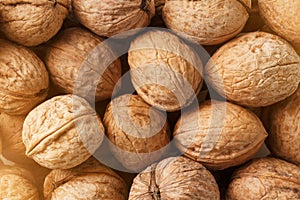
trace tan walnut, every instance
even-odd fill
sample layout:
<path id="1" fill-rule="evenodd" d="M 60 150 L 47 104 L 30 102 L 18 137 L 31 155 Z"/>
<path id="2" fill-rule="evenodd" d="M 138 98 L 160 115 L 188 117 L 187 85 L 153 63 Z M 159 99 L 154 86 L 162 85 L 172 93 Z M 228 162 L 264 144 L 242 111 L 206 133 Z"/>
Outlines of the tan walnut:
<path id="1" fill-rule="evenodd" d="M 221 47 L 213 55 L 206 67 L 206 81 L 221 95 L 225 97 L 229 100 L 238 104 L 251 107 L 258 107 L 271 105 L 284 99 L 294 93 L 297 88 L 300 81 L 300 58 L 290 44 L 278 36 L 269 33 L 261 32 L 251 32 L 232 40 Z"/>
<path id="2" fill-rule="evenodd" d="M 129 200 L 141 200 L 164 199 L 176 199 L 187 200 L 191 199 L 198 200 L 204 200 L 208 199 L 215 200 L 219 200 L 220 196 L 218 186 L 212 174 L 201 164 L 184 157 L 170 157 L 151 165 L 135 177 L 129 195 Z"/>
<path id="3" fill-rule="evenodd" d="M 228 200 L 238 200 L 261 199 L 271 200 L 274 199 L 300 199 L 300 168 L 295 165 L 279 159 L 273 158 L 259 158 L 261 159 L 256 159 L 249 163 L 245 166 L 237 170 L 233 176 L 226 195 Z"/>
<path id="4" fill-rule="evenodd" d="M 104 133 L 104 128 L 100 119 L 87 101 L 80 97 L 73 95 L 60 95 L 52 98 L 44 102 L 35 108 L 26 116 L 23 127 L 22 136 L 26 149 L 26 155 L 34 159 L 38 163 L 43 166 L 52 169 L 64 169 L 71 168 L 80 164 L 89 158 L 96 150 L 100 145 L 103 139 Z"/>
<path id="5" fill-rule="evenodd" d="M 64 93 L 70 94 L 76 92 L 81 96 L 89 99 L 93 98 L 97 101 L 109 98 L 111 97 L 113 90 L 121 75 L 121 67 L 120 60 L 116 59 L 113 63 L 109 63 L 115 55 L 109 47 L 104 46 L 98 47 L 103 40 L 103 39 L 82 28 L 76 27 L 66 29 L 61 32 L 51 41 L 46 45 L 44 60 L 49 72 L 50 77 L 54 84 L 58 86 Z"/>
<path id="6" fill-rule="evenodd" d="M 101 36 L 110 37 L 128 30 L 145 27 L 149 25 L 151 19 L 155 13 L 155 9 L 154 0 L 131 0 L 130 3 L 126 0 L 103 0 L 89 1 L 73 0 L 72 5 L 73 11 L 75 16 L 79 21 L 82 24 L 93 32 Z"/>
<path id="7" fill-rule="evenodd" d="M 32 0 L 0 0 L 0 30 L 4 33 L 6 37 L 13 41 L 26 46 L 34 46 L 38 45 L 47 41 L 51 38 L 58 32 L 62 25 L 64 20 L 68 14 L 69 4 L 69 0 L 38 0 L 40 1 Z"/>
<path id="8" fill-rule="evenodd" d="M 257 153 L 267 136 L 267 134 L 260 119 L 253 113 L 237 105 L 227 102 L 211 101 L 207 101 L 199 105 L 199 109 L 191 109 L 183 113 L 175 126 L 173 135 L 177 146 L 185 155 L 196 161 L 200 162 L 207 167 L 213 169 L 218 170 L 241 164 L 249 160 Z"/>
<path id="9" fill-rule="evenodd" d="M 0 110 L 1 112 L 5 112 L 9 114 L 19 115 L 26 114 L 34 107 L 45 99 L 47 95 L 49 82 L 48 73 L 42 61 L 30 50 L 22 46 L 14 44 L 5 40 L 1 39 L 0 40 Z"/>
<path id="10" fill-rule="evenodd" d="M 128 55 L 128 62 L 130 66 L 131 78 L 133 85 L 140 96 L 148 103 L 160 109 L 170 111 L 175 111 L 191 104 L 200 90 L 203 82 L 201 77 L 202 69 L 202 63 L 196 52 L 182 40 L 174 34 L 160 30 L 155 30 L 144 33 L 140 35 L 131 43 Z"/>
<path id="11" fill-rule="evenodd" d="M 166 116 L 160 111 L 153 108 L 143 100 L 140 96 L 136 95 L 127 94 L 114 98 L 107 107 L 103 120 L 107 135 L 111 143 L 110 148 L 115 156 L 126 169 L 135 172 L 139 172 L 162 157 L 167 150 L 167 147 L 170 141 L 170 133 L 169 126 L 166 120 Z"/>
<path id="12" fill-rule="evenodd" d="M 167 27 L 175 31 L 183 34 L 187 37 L 203 45 L 213 45 L 222 43 L 232 38 L 241 32 L 247 21 L 249 16 L 245 7 L 237 0 L 197 0 L 193 1 L 187 0 L 166 0 L 162 15 Z"/>
<path id="13" fill-rule="evenodd" d="M 57 169 L 53 170 L 46 178 L 44 184 L 44 194 L 45 200 L 54 200 L 69 199 L 76 200 L 87 199 L 100 200 L 104 199 L 127 200 L 128 192 L 126 188 L 126 184 L 122 178 L 115 172 L 109 168 L 103 165 L 93 158 L 90 158 L 85 162 L 78 166 L 77 167 L 65 170 Z"/>

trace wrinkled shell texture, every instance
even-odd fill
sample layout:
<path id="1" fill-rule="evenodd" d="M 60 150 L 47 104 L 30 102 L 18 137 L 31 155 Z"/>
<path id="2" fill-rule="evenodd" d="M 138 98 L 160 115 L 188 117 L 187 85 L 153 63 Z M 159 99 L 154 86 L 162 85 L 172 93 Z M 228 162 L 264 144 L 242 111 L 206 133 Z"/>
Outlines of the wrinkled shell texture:
<path id="1" fill-rule="evenodd" d="M 218 186 L 212 174 L 201 164 L 184 157 L 170 157 L 150 166 L 135 177 L 129 195 L 129 200 L 141 200 L 164 199 L 175 199 L 188 200 L 192 199 L 197 200 L 204 200 L 209 199 L 216 200 L 220 199 L 220 196 Z"/>
<path id="2" fill-rule="evenodd" d="M 140 96 L 127 94 L 128 95 L 123 95 L 113 99 L 107 107 L 103 121 L 106 128 L 108 138 L 109 138 L 112 143 L 111 149 L 115 156 L 125 168 L 138 172 L 140 171 L 157 160 L 162 156 L 167 149 L 166 147 L 169 143 L 170 139 L 169 137 L 170 133 L 169 126 L 163 113 L 147 104 Z"/>
<path id="3" fill-rule="evenodd" d="M 162 10 L 165 4 L 165 1 L 167 0 L 154 0 L 155 4 L 155 14 L 157 15 L 161 15 L 162 14 Z"/>
<path id="4" fill-rule="evenodd" d="M 207 101 L 202 104 L 200 104 L 199 109 L 194 109 L 183 113 L 181 117 L 176 124 L 174 130 L 174 138 L 179 149 L 183 151 L 185 155 L 193 159 L 202 163 L 206 166 L 213 169 L 222 169 L 241 164 L 252 158 L 260 148 L 267 136 L 267 134 L 259 118 L 253 113 L 239 106 L 226 102 L 211 102 Z"/>
<path id="5" fill-rule="evenodd" d="M 38 0 L 40 1 L 32 0 L 0 0 L 0 30 L 11 40 L 23 45 L 28 46 L 35 46 L 47 41 L 51 38 L 58 32 L 62 25 L 64 20 L 67 17 L 69 5 L 68 0 Z"/>
<path id="6" fill-rule="evenodd" d="M 44 102 L 35 108 L 27 115 L 23 126 L 22 135 L 23 141 L 26 147 L 26 155 L 32 158 L 41 165 L 48 168 L 55 169 L 59 168 L 64 169 L 73 167 L 83 162 L 89 158 L 99 146 L 103 140 L 104 128 L 100 119 L 90 105 L 82 98 L 72 95 L 60 95 L 52 98 Z"/>
<path id="7" fill-rule="evenodd" d="M 1 166 L 0 169 L 0 199 L 7 199 L 28 200 L 39 200 L 39 196 L 38 191 L 35 185 L 34 179 L 30 172 L 22 168 L 9 166 Z"/>
<path id="8" fill-rule="evenodd" d="M 258 0 L 259 4 L 260 14 L 268 26 L 274 31 L 281 36 L 290 41 L 300 43 L 300 0 L 276 0 L 278 1 L 270 0 Z"/>
<path id="9" fill-rule="evenodd" d="M 277 159 L 273 158 L 262 158 L 253 161 L 246 166 L 236 172 L 229 186 L 227 193 L 227 200 L 238 200 L 261 199 L 300 199 L 300 168 L 295 165 L 289 163 L 282 160 Z"/>
<path id="10" fill-rule="evenodd" d="M 78 200 L 88 199 L 95 200 L 110 199 L 123 200 L 127 199 L 127 192 L 126 185 L 123 179 L 111 169 L 101 164 L 94 159 L 90 159 L 82 164 L 74 168 L 67 170 L 60 170 L 58 169 L 54 170 L 46 177 L 44 185 L 44 192 L 45 200 L 71 200 L 69 199 Z"/>
<path id="11" fill-rule="evenodd" d="M 202 79 L 201 75 L 202 71 L 202 64 L 200 59 L 194 51 L 180 39 L 172 33 L 157 30 L 144 33 L 145 34 L 139 36 L 131 43 L 128 55 L 128 61 L 131 71 L 131 80 L 138 94 L 148 103 L 160 109 L 171 111 L 176 111 L 192 103 L 192 102 L 202 87 Z"/>
<path id="12" fill-rule="evenodd" d="M 154 0 L 132 0 L 129 2 L 126 0 L 120 0 L 116 1 L 108 0 L 97 0 L 87 1 L 75 0 L 71 2 L 74 14 L 80 22 L 82 24 L 93 32 L 101 36 L 109 37 L 123 32 L 132 29 L 145 27 L 149 25 L 151 19 L 155 12 Z"/>
<path id="13" fill-rule="evenodd" d="M 245 7 L 237 0 L 199 0 L 195 1 L 183 0 L 166 0 L 162 15 L 167 27 L 177 32 L 182 33 L 187 37 L 203 45 L 212 45 L 219 44 L 226 41 L 240 33 L 247 22 L 249 16 Z"/>
<path id="14" fill-rule="evenodd" d="M 71 93 L 75 92 L 79 94 L 83 97 L 89 97 L 90 96 L 95 97 L 96 101 L 106 99 L 110 97 L 115 86 L 115 85 L 121 76 L 121 65 L 119 59 L 116 60 L 112 63 L 110 63 L 110 59 L 115 56 L 109 48 L 101 48 L 101 44 L 102 39 L 96 36 L 88 31 L 78 27 L 76 28 L 69 28 L 61 32 L 54 40 L 47 44 L 45 59 L 45 63 L 50 73 L 50 79 L 66 93 Z M 99 45 L 102 50 L 97 51 L 97 45 Z"/>
<path id="15" fill-rule="evenodd" d="M 9 114 L 26 114 L 34 107 L 39 103 L 45 99 L 47 95 L 48 87 L 49 82 L 48 73 L 43 63 L 33 52 L 26 48 L 1 39 L 0 40 L 0 111 L 5 112 Z"/>
<path id="16" fill-rule="evenodd" d="M 286 98 L 295 92 L 300 81 L 300 58 L 291 45 L 279 37 L 265 32 L 253 32 L 241 36 L 223 45 L 212 57 L 206 68 L 206 80 L 217 92 L 229 100 L 242 105 L 253 107 L 258 107 L 270 105 L 280 101 Z"/>
<path id="17" fill-rule="evenodd" d="M 270 119 L 269 124 L 270 125 L 269 136 L 267 142 L 269 149 L 276 155 L 280 157 L 295 163 L 296 164 L 300 165 L 300 120 L 300 86 L 296 92 L 285 100 L 277 104 L 271 106 L 269 115 Z"/>

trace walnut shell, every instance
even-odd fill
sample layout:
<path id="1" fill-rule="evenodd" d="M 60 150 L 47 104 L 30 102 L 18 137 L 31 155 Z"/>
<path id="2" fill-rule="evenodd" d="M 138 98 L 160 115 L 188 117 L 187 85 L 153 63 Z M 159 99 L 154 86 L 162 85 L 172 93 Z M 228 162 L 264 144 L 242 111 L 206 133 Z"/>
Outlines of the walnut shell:
<path id="1" fill-rule="evenodd" d="M 237 171 L 234 175 L 228 189 L 227 194 L 227 200 L 239 200 L 260 199 L 264 199 L 268 200 L 275 199 L 300 199 L 300 168 L 295 165 L 289 163 L 279 159 L 271 158 L 261 158 L 252 161 L 248 164 Z"/>
<path id="2" fill-rule="evenodd" d="M 172 33 L 160 30 L 153 30 L 145 33 L 139 36 L 131 43 L 128 55 L 128 60 L 131 71 L 131 80 L 138 94 L 148 103 L 160 109 L 171 111 L 179 110 L 183 107 L 187 106 L 192 103 L 202 86 L 203 81 L 201 76 L 202 70 L 202 64 L 200 59 L 194 50 L 186 44 L 178 37 Z"/>
<path id="3" fill-rule="evenodd" d="M 241 32 L 246 23 L 249 16 L 245 7 L 237 0 L 201 0 L 193 1 L 185 0 L 181 1 L 177 0 L 166 0 L 162 13 L 163 19 L 167 27 L 177 32 L 186 34 L 185 35 L 189 38 L 203 45 L 213 45 L 222 43 L 232 38 Z"/>
<path id="4" fill-rule="evenodd" d="M 47 95 L 48 87 L 49 83 L 48 78 L 48 73 L 42 61 L 30 50 L 22 46 L 13 44 L 13 43 L 0 39 L 0 86 L 0 112 L 5 112 L 9 114 L 20 115 L 26 114 L 34 107 L 45 99 Z"/>
<path id="5" fill-rule="evenodd" d="M 104 128 L 100 119 L 87 101 L 80 97 L 73 95 L 60 95 L 52 98 L 44 102 L 35 108 L 26 116 L 23 127 L 22 136 L 26 149 L 26 155 L 32 158 L 42 166 L 52 169 L 60 168 L 61 169 L 71 168 L 80 164 L 89 158 L 96 150 L 100 145 L 103 139 L 104 132 Z"/>
<path id="6" fill-rule="evenodd" d="M 258 0 L 258 2 L 260 13 L 266 24 L 275 32 L 287 40 L 293 42 L 300 43 L 300 0 L 276 0 L 278 1 L 270 0 Z"/>
<path id="7" fill-rule="evenodd" d="M 69 4 L 68 0 L 38 0 L 40 1 L 32 0 L 2 0 L 0 3 L 0 30 L 5 34 L 7 38 L 13 41 L 26 46 L 35 46 L 47 41 L 51 38 L 58 32 L 62 25 L 64 20 L 68 13 Z"/>
<path id="8" fill-rule="evenodd" d="M 39 195 L 37 187 L 36 187 L 34 178 L 30 172 L 22 168 L 14 166 L 0 166 L 0 199 L 8 199 L 29 200 L 39 200 Z"/>
<path id="9" fill-rule="evenodd" d="M 121 76 L 121 67 L 120 60 L 118 59 L 108 66 L 103 66 L 102 63 L 108 63 L 108 60 L 113 56 L 113 52 L 108 48 L 104 51 L 91 51 L 104 40 L 96 36 L 88 31 L 78 27 L 64 29 L 56 38 L 47 44 L 44 61 L 49 71 L 50 77 L 54 84 L 61 88 L 64 93 L 72 94 L 76 89 L 93 87 L 92 88 L 97 90 L 92 92 L 92 94 L 84 93 L 91 91 L 88 89 L 84 89 L 78 94 L 89 99 L 91 95 L 97 101 L 110 98 L 113 90 L 117 82 Z M 93 80 L 93 76 L 89 73 L 94 73 L 100 77 Z M 81 83 L 80 88 L 75 85 L 76 81 Z M 86 62 L 87 58 L 89 62 Z"/>
<path id="10" fill-rule="evenodd" d="M 291 45 L 279 37 L 265 32 L 252 32 L 241 36 L 227 43 L 217 50 L 206 67 L 206 80 L 220 95 L 225 96 L 229 100 L 241 105 L 252 107 L 259 107 L 273 104 L 282 100 L 294 93 L 297 88 L 300 81 L 300 58 Z"/>
<path id="11" fill-rule="evenodd" d="M 74 14 L 81 24 L 82 24 L 93 32 L 101 36 L 109 37 L 123 32 L 129 30 L 148 26 L 152 17 L 154 16 L 155 11 L 154 0 L 131 0 L 129 4 L 127 0 L 102 0 L 90 1 L 72 0 L 72 6 Z"/>
<path id="12" fill-rule="evenodd" d="M 45 200 L 55 200 L 70 199 L 74 200 L 89 199 L 97 200 L 108 199 L 124 200 L 127 199 L 127 193 L 126 184 L 122 178 L 116 173 L 114 171 L 98 162 L 96 159 L 90 158 L 90 159 L 78 166 L 74 168 L 66 170 L 56 169 L 50 172 L 50 173 L 46 178 L 44 184 L 44 192 Z"/>
<path id="13" fill-rule="evenodd" d="M 165 1 L 167 0 L 154 0 L 155 4 L 155 14 L 158 15 L 162 15 L 162 10 L 165 4 Z"/>
<path id="14" fill-rule="evenodd" d="M 298 54 L 300 57 L 300 43 L 294 43 L 292 44 L 295 50 Z"/>
<path id="15" fill-rule="evenodd" d="M 249 160 L 257 153 L 267 136 L 267 133 L 258 117 L 253 113 L 241 107 L 227 102 L 207 101 L 202 104 L 200 104 L 199 109 L 191 109 L 188 111 L 183 113 L 175 126 L 173 135 L 177 146 L 185 155 L 196 161 L 200 162 L 209 168 L 218 170 L 241 164 Z"/>
<path id="16" fill-rule="evenodd" d="M 163 113 L 153 108 L 145 102 L 140 96 L 136 95 L 126 94 L 115 98 L 108 104 L 103 121 L 109 140 L 113 143 L 110 146 L 113 153 L 116 157 L 126 169 L 136 172 L 139 172 L 149 165 L 156 161 L 163 156 L 167 149 L 167 145 L 169 144 L 170 140 L 169 136 L 170 134 L 169 126 Z"/>
<path id="17" fill-rule="evenodd" d="M 269 136 L 267 140 L 268 149 L 269 148 L 273 154 L 296 164 L 300 165 L 300 120 L 300 86 L 297 91 L 291 96 L 286 99 L 285 100 L 271 106 L 269 114 Z"/>
<path id="18" fill-rule="evenodd" d="M 191 199 L 195 200 L 206 199 L 216 200 L 220 199 L 220 196 L 218 186 L 212 174 L 201 164 L 184 157 L 170 157 L 152 165 L 136 176 L 133 182 L 129 195 L 129 200 L 135 200 L 139 199 L 143 200 L 162 199 L 176 199 L 187 200 Z"/>

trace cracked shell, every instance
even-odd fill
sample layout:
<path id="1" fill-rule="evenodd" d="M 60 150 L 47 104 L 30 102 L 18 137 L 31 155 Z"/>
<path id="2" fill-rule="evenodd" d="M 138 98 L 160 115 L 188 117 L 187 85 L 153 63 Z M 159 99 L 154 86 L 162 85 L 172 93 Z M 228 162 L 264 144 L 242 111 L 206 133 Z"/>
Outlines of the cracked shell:
<path id="1" fill-rule="evenodd" d="M 215 200 L 219 200 L 220 196 L 218 186 L 212 174 L 201 164 L 184 157 L 170 157 L 152 165 L 147 168 L 135 177 L 129 194 L 129 200 L 141 200 L 164 199 L 176 199 L 187 200 L 191 199 L 198 200 L 204 200 L 208 199 Z"/>
<path id="2" fill-rule="evenodd" d="M 68 14 L 69 4 L 68 0 L 4 0 L 0 0 L 0 30 L 5 34 L 7 38 L 17 43 L 21 44 L 25 46 L 34 46 L 38 45 L 47 41 L 51 38 L 58 32 L 62 25 L 64 20 Z"/>
<path id="3" fill-rule="evenodd" d="M 232 38 L 241 32 L 247 21 L 249 16 L 245 7 L 237 0 L 198 0 L 194 1 L 184 0 L 166 0 L 162 13 L 163 19 L 167 27 L 175 31 L 183 34 L 194 41 L 204 45 L 214 45 L 222 43 Z"/>
<path id="4" fill-rule="evenodd" d="M 177 146 L 184 154 L 186 156 L 201 163 L 207 167 L 216 170 L 223 169 L 241 164 L 249 160 L 257 153 L 267 136 L 267 134 L 260 119 L 253 113 L 246 109 L 228 102 L 207 101 L 199 105 L 199 109 L 191 109 L 188 111 L 183 113 L 175 126 L 173 135 Z"/>
<path id="5" fill-rule="evenodd" d="M 259 107 L 271 105 L 286 98 L 295 92 L 300 81 L 300 58 L 291 45 L 283 39 L 273 34 L 262 32 L 252 32 L 241 36 L 227 43 L 217 50 L 209 62 L 206 67 L 206 80 L 220 95 L 224 96 L 229 100 L 238 104 L 251 107 Z"/>
<path id="6" fill-rule="evenodd" d="M 14 44 L 5 40 L 0 39 L 0 105 L 0 111 L 15 115 L 21 115 L 26 114 L 34 107 L 45 99 L 48 93 L 49 81 L 48 73 L 45 67 L 43 62 L 30 50 L 22 46 Z"/>
<path id="7" fill-rule="evenodd" d="M 52 98 L 44 102 L 35 108 L 26 116 L 23 127 L 22 134 L 22 138 L 26 148 L 26 155 L 33 159 L 42 166 L 52 169 L 64 169 L 71 168 L 80 164 L 89 158 L 96 150 L 102 142 L 104 134 L 104 128 L 100 119 L 87 101 L 80 97 L 73 95 L 60 95 Z"/>
<path id="8" fill-rule="evenodd" d="M 96 0 L 90 1 L 72 0 L 72 6 L 74 14 L 81 24 L 82 24 L 93 32 L 101 36 L 110 37 L 128 30 L 145 27 L 149 25 L 151 19 L 155 13 L 155 9 L 154 0 L 131 0 L 129 3 L 128 0 Z"/>
<path id="9" fill-rule="evenodd" d="M 235 172 L 233 176 L 230 184 L 226 196 L 228 200 L 238 200 L 261 199 L 271 200 L 274 199 L 300 199 L 300 168 L 295 165 L 279 159 L 273 158 L 260 158 L 252 161 L 245 166 Z"/>

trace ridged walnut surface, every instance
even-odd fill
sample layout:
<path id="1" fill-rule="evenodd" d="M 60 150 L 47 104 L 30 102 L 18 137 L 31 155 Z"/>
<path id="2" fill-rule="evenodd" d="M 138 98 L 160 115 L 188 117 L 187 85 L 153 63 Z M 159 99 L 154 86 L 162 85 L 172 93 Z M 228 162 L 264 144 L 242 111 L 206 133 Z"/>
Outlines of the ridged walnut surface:
<path id="1" fill-rule="evenodd" d="M 118 97 L 112 100 L 107 107 L 104 117 L 104 124 L 106 128 L 108 138 L 112 143 L 111 149 L 115 156 L 121 163 L 126 168 L 131 171 L 139 172 L 163 156 L 167 149 L 170 140 L 169 137 L 170 133 L 169 126 L 164 115 L 160 111 L 153 108 L 148 104 L 138 95 L 133 95 L 127 94 Z"/>
<path id="2" fill-rule="evenodd" d="M 60 170 L 58 169 L 54 170 L 46 177 L 44 185 L 44 192 L 45 200 L 87 200 L 87 199 L 94 200 L 110 199 L 113 200 L 127 200 L 127 193 L 126 184 L 122 178 L 111 169 L 103 165 L 96 160 L 91 158 L 79 166 L 68 170 Z"/>
<path id="3" fill-rule="evenodd" d="M 177 32 L 185 34 L 189 38 L 203 45 L 213 45 L 222 43 L 240 33 L 245 25 L 249 16 L 245 7 L 237 0 L 198 0 L 194 1 L 186 0 L 166 0 L 162 15 L 167 27 Z"/>
<path id="4" fill-rule="evenodd" d="M 65 169 L 74 167 L 80 164 L 89 158 L 99 146 L 103 139 L 104 129 L 100 119 L 90 105 L 84 99 L 74 95 L 60 95 L 52 98 L 44 102 L 31 111 L 26 117 L 23 127 L 22 134 L 23 141 L 26 147 L 26 155 L 34 159 L 38 163 L 43 166 L 52 169 Z"/>
<path id="5" fill-rule="evenodd" d="M 282 199 L 300 199 L 300 168 L 295 165 L 289 163 L 279 159 L 273 158 L 260 158 L 262 159 L 257 159 L 251 162 L 244 167 L 238 170 L 234 175 L 228 189 L 226 199 L 231 200 L 238 200 L 261 199 L 265 200 Z"/>
<path id="6" fill-rule="evenodd" d="M 279 37 L 265 32 L 253 32 L 241 36 L 227 43 L 217 50 L 206 67 L 206 80 L 217 92 L 229 100 L 242 105 L 253 107 L 258 107 L 270 105 L 282 100 L 294 93 L 297 88 L 300 81 L 300 58 L 291 45 Z"/>
<path id="7" fill-rule="evenodd" d="M 239 106 L 226 102 L 211 102 L 207 101 L 200 105 L 198 109 L 193 109 L 183 113 L 181 117 L 176 124 L 174 130 L 174 138 L 179 149 L 184 152 L 185 155 L 196 161 L 200 162 L 209 168 L 218 170 L 241 164 L 252 158 L 260 148 L 267 136 L 267 134 L 259 118 L 253 113 Z"/>
<path id="8" fill-rule="evenodd" d="M 53 83 L 60 87 L 65 93 L 71 93 L 75 92 L 89 99 L 91 97 L 95 97 L 96 101 L 110 98 L 115 85 L 121 76 L 121 65 L 119 59 L 115 60 L 112 64 L 109 60 L 113 61 L 114 54 L 109 47 L 101 48 L 98 52 L 96 48 L 98 45 L 101 46 L 102 39 L 84 29 L 78 27 L 76 28 L 69 28 L 63 31 L 52 41 L 47 44 L 45 58 L 45 63 L 49 71 Z M 104 63 L 110 64 L 104 67 Z"/>
<path id="9" fill-rule="evenodd" d="M 172 199 L 191 200 L 189 199 L 198 200 L 208 200 L 206 199 L 216 200 L 220 199 L 220 196 L 218 186 L 212 174 L 201 164 L 184 157 L 170 157 L 150 166 L 135 177 L 129 195 L 129 200 L 149 200 Z"/>
<path id="10" fill-rule="evenodd" d="M 131 71 L 131 80 L 138 94 L 148 103 L 160 109 L 171 111 L 179 110 L 184 107 L 190 104 L 198 93 L 202 86 L 202 79 L 201 75 L 202 71 L 202 63 L 198 56 L 191 47 L 190 47 L 174 34 L 160 30 L 147 32 L 139 36 L 131 43 L 128 55 L 128 61 Z"/>
<path id="11" fill-rule="evenodd" d="M 260 14 L 268 26 L 279 35 L 292 42 L 300 43 L 300 1 L 298 0 L 258 0 L 259 4 Z"/>
<path id="12" fill-rule="evenodd" d="M 0 199 L 6 199 L 27 200 L 39 200 L 39 195 L 38 190 L 35 184 L 34 178 L 30 172 L 22 168 L 9 166 L 0 166 Z"/>
<path id="13" fill-rule="evenodd" d="M 269 118 L 269 126 L 270 132 L 269 136 L 267 140 L 268 148 L 276 155 L 282 158 L 290 161 L 296 164 L 300 165 L 300 86 L 297 91 L 293 95 L 289 97 L 285 100 L 270 107 Z"/>
<path id="14" fill-rule="evenodd" d="M 155 13 L 155 9 L 154 0 L 131 0 L 130 2 L 127 0 L 92 0 L 88 1 L 74 0 L 72 2 L 72 6 L 74 14 L 79 21 L 86 27 L 95 33 L 101 36 L 109 37 L 123 32 L 131 29 L 145 27 L 149 25 L 151 19 Z"/>
<path id="15" fill-rule="evenodd" d="M 26 114 L 34 107 L 46 98 L 48 90 L 48 86 L 49 82 L 48 74 L 44 65 L 42 61 L 30 50 L 22 46 L 14 44 L 5 40 L 0 39 L 0 104 L 0 111 L 5 112 L 9 114 L 19 115 Z"/>
<path id="16" fill-rule="evenodd" d="M 47 41 L 51 38 L 58 32 L 62 25 L 64 20 L 68 14 L 69 4 L 69 0 L 0 0 L 0 30 L 5 34 L 7 38 L 20 44 L 27 46 L 35 46 Z"/>

